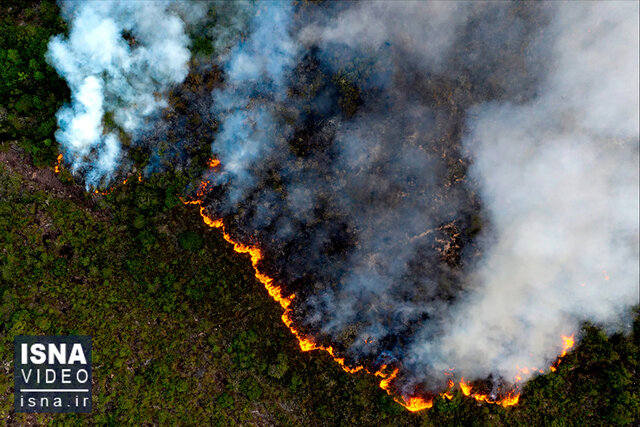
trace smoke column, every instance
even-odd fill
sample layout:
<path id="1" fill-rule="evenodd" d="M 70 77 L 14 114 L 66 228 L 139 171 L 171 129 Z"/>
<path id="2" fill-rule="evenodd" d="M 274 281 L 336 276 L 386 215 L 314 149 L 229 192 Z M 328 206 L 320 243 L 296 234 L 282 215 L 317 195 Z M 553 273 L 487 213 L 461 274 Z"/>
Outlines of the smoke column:
<path id="1" fill-rule="evenodd" d="M 181 82 L 187 76 L 190 53 L 188 48 L 189 40 L 185 32 L 185 24 L 176 11 L 181 7 L 190 20 L 197 21 L 203 12 L 198 5 L 185 5 L 159 1 L 102 1 L 98 2 L 61 2 L 64 19 L 71 25 L 68 38 L 60 35 L 50 41 L 47 59 L 67 82 L 72 92 L 72 103 L 59 111 L 56 138 L 62 146 L 62 151 L 72 163 L 72 170 L 83 173 L 87 186 L 109 183 L 121 160 L 122 132 L 130 139 L 146 126 L 149 119 L 167 104 L 162 95 L 170 85 Z"/>
<path id="2" fill-rule="evenodd" d="M 495 102 L 471 108 L 467 124 L 469 131 L 463 142 L 473 160 L 471 174 L 479 183 L 481 197 L 487 207 L 492 229 L 481 237 L 485 253 L 469 279 L 474 285 L 473 291 L 452 308 L 454 321 L 437 340 L 416 340 L 409 351 L 412 363 L 443 368 L 455 363 L 456 369 L 481 377 L 491 373 L 512 379 L 517 373 L 517 366 L 544 366 L 558 354 L 558 333 L 571 334 L 584 319 L 608 326 L 620 324 L 626 308 L 638 301 L 638 4 L 586 4 L 556 5 L 548 35 L 538 42 L 549 46 L 549 70 L 543 78 L 534 98 L 525 103 Z"/>
<path id="3" fill-rule="evenodd" d="M 234 186 L 230 195 L 232 204 L 246 197 L 245 187 L 252 187 L 257 184 L 252 174 L 252 168 L 269 151 L 273 150 L 277 141 L 286 141 L 286 129 L 273 119 L 273 110 L 276 104 L 284 101 L 286 97 L 286 73 L 292 69 L 296 53 L 296 47 L 288 33 L 291 20 L 292 8 L 289 3 L 267 2 L 258 5 L 254 18 L 250 23 L 251 33 L 248 39 L 232 48 L 223 66 L 227 80 L 225 89 L 213 91 L 213 111 L 221 123 L 213 150 L 225 165 L 224 173 L 216 177 L 217 182 L 233 182 Z"/>
<path id="4" fill-rule="evenodd" d="M 494 386 L 513 381 L 523 367 L 545 370 L 562 350 L 561 336 L 577 333 L 580 323 L 589 319 L 612 330 L 626 326 L 630 307 L 638 303 L 638 3 L 579 3 L 377 2 L 313 4 L 266 2 L 227 7 L 214 30 L 215 63 L 222 70 L 224 82 L 204 95 L 193 93 L 192 105 L 206 105 L 217 126 L 210 149 L 222 166 L 205 174 L 212 188 L 205 201 L 209 213 L 224 218 L 230 233 L 239 241 L 260 245 L 266 257 L 259 267 L 294 295 L 293 317 L 308 338 L 333 347 L 352 365 L 363 365 L 373 371 L 386 364 L 399 368 L 396 387 L 403 395 L 446 390 L 450 372 L 469 381 L 491 379 Z M 53 39 L 48 55 L 72 88 L 74 103 L 59 112 L 59 140 L 89 184 L 118 166 L 118 135 L 101 131 L 104 112 L 109 110 L 123 134 L 142 144 L 153 144 L 170 130 L 188 142 L 192 132 L 158 115 L 145 127 L 144 120 L 165 106 L 152 95 L 180 83 L 187 73 L 188 52 L 184 26 L 165 3 L 144 4 L 177 25 L 163 37 L 162 53 L 180 60 L 137 60 L 136 51 L 156 40 L 134 5 L 123 22 L 105 13 L 126 8 L 93 4 L 73 9 L 70 40 Z M 103 59 L 87 41 L 99 34 L 101 20 L 131 32 L 139 46 L 131 49 L 111 31 L 118 54 Z M 238 22 L 249 23 L 240 36 Z M 140 61 L 150 68 L 139 74 Z"/>

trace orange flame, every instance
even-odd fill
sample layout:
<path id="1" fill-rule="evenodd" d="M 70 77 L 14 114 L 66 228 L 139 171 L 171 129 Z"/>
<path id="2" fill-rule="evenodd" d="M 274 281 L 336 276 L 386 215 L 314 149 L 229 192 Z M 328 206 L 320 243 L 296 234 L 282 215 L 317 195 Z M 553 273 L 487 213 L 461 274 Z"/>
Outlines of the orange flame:
<path id="1" fill-rule="evenodd" d="M 575 344 L 574 334 L 567 336 L 562 336 L 563 344 L 563 348 L 561 353 L 555 363 L 549 367 L 552 372 L 556 372 L 558 366 L 561 362 L 562 358 L 567 354 L 568 350 L 572 348 Z"/>
<path id="2" fill-rule="evenodd" d="M 207 165 L 210 168 L 214 168 L 220 165 L 221 163 L 218 159 L 212 158 L 208 160 Z"/>
<path id="3" fill-rule="evenodd" d="M 464 382 L 464 378 L 461 378 L 459 385 L 463 394 L 466 396 L 470 396 L 472 387 Z"/>
<path id="4" fill-rule="evenodd" d="M 513 391 L 508 392 L 506 396 L 498 400 L 494 400 L 490 398 L 487 394 L 477 393 L 472 393 L 472 386 L 464 381 L 464 378 L 461 378 L 459 385 L 462 392 L 465 396 L 473 397 L 476 401 L 481 402 L 500 405 L 506 408 L 506 407 L 515 405 L 518 403 L 520 394 Z"/>
<path id="5" fill-rule="evenodd" d="M 433 407 L 433 400 L 424 400 L 422 397 L 416 396 L 411 398 L 407 401 L 402 402 L 395 400 L 402 405 L 407 409 L 412 412 L 420 411 L 425 409 L 429 409 Z"/>
<path id="6" fill-rule="evenodd" d="M 453 399 L 453 395 L 451 392 L 454 386 L 454 383 L 452 379 L 449 379 L 448 381 L 448 385 L 449 389 L 441 395 L 444 397 L 449 400 Z"/>
<path id="7" fill-rule="evenodd" d="M 379 386 L 391 396 L 393 397 L 394 401 L 398 403 L 410 411 L 413 412 L 431 408 L 433 405 L 433 400 L 426 400 L 419 396 L 415 396 L 407 398 L 405 397 L 397 397 L 391 390 L 391 384 L 396 377 L 400 369 L 396 368 L 391 372 L 392 373 L 387 375 L 382 372 L 386 367 L 384 364 L 379 371 L 375 373 L 375 375 L 385 377 L 380 383 Z"/>
<path id="8" fill-rule="evenodd" d="M 574 335 L 570 335 L 572 336 L 562 336 L 563 344 L 563 349 L 561 355 L 558 357 L 560 358 L 564 357 L 567 353 L 567 351 L 573 347 L 575 343 L 574 339 Z"/>
<path id="9" fill-rule="evenodd" d="M 57 162 L 55 166 L 54 167 L 54 171 L 57 175 L 58 174 L 60 173 L 60 169 L 63 161 L 63 155 L 61 152 L 57 157 Z"/>

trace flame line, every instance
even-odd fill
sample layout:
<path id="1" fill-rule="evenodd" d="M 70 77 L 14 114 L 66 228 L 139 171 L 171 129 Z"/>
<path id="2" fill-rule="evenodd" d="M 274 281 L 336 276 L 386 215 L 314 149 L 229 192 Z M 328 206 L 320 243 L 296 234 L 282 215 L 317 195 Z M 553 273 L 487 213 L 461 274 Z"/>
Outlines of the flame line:
<path id="1" fill-rule="evenodd" d="M 334 361 L 338 363 L 342 369 L 351 374 L 361 371 L 371 374 L 373 373 L 361 365 L 350 367 L 345 362 L 345 358 L 337 356 L 333 346 L 323 346 L 312 341 L 300 333 L 293 325 L 290 306 L 296 295 L 283 296 L 282 288 L 274 283 L 274 279 L 263 273 L 258 268 L 258 264 L 263 258 L 262 252 L 257 246 L 245 245 L 236 241 L 227 233 L 222 219 L 215 219 L 206 214 L 206 210 L 202 203 L 202 199 L 206 194 L 209 181 L 202 181 L 196 193 L 197 200 L 187 200 L 179 199 L 186 205 L 197 205 L 201 216 L 205 224 L 212 228 L 221 229 L 224 240 L 231 244 L 236 252 L 249 254 L 255 277 L 264 286 L 271 297 L 278 302 L 284 311 L 281 317 L 282 321 L 296 338 L 302 351 L 321 350 L 330 354 Z M 398 403 L 410 411 L 415 412 L 433 407 L 433 398 L 428 399 L 420 396 L 397 396 L 393 391 L 392 385 L 399 372 L 399 368 L 395 368 L 390 372 L 386 371 L 388 365 L 383 365 L 373 375 L 382 377 L 379 386 Z M 491 399 L 487 394 L 477 393 L 472 393 L 472 386 L 461 379 L 458 385 L 463 395 L 471 397 L 477 401 L 500 405 L 506 407 L 518 404 L 520 394 L 515 389 L 508 392 L 506 397 L 498 400 Z M 563 350 L 556 360 L 549 368 L 551 372 L 555 372 L 562 359 L 575 344 L 574 335 L 562 336 L 563 344 Z M 452 391 L 454 387 L 454 380 L 448 379 L 448 390 L 440 394 L 445 399 L 453 399 Z M 63 154 L 58 154 L 54 168 L 54 173 L 59 174 L 63 163 Z M 515 378 L 515 385 L 521 380 L 520 372 L 527 374 L 529 369 L 543 373 L 542 369 L 528 368 L 521 368 Z M 207 164 L 212 170 L 220 167 L 220 161 L 216 159 L 210 159 Z M 108 194 L 112 189 L 108 189 L 103 192 L 94 191 L 101 194 Z M 142 176 L 138 173 L 138 181 L 142 182 Z M 127 184 L 128 178 L 121 183 Z"/>
<path id="2" fill-rule="evenodd" d="M 59 175 L 63 161 L 63 154 L 61 153 L 59 154 L 58 154 L 56 159 L 56 163 L 54 166 L 54 173 Z"/>
<path id="3" fill-rule="evenodd" d="M 351 374 L 361 371 L 372 373 L 361 365 L 350 367 L 345 362 L 345 358 L 338 356 L 333 346 L 324 346 L 314 342 L 306 337 L 293 326 L 290 307 L 295 295 L 284 296 L 281 287 L 275 284 L 273 279 L 259 270 L 258 265 L 263 258 L 262 251 L 256 246 L 242 244 L 233 239 L 227 232 L 222 219 L 215 219 L 208 215 L 205 208 L 202 204 L 202 199 L 197 199 L 188 201 L 182 200 L 184 204 L 199 206 L 199 212 L 204 222 L 207 226 L 221 230 L 224 240 L 231 244 L 236 252 L 249 254 L 255 277 L 266 289 L 271 297 L 280 304 L 284 311 L 281 317 L 282 321 L 296 338 L 302 351 L 322 350 L 330 354 L 334 361 L 338 363 L 342 369 Z M 418 395 L 408 398 L 395 396 L 391 389 L 391 385 L 398 373 L 398 367 L 390 373 L 385 373 L 386 366 L 382 366 L 374 375 L 383 377 L 380 383 L 380 387 L 393 397 L 395 401 L 411 411 L 417 411 L 433 407 L 433 400 L 426 400 Z M 209 181 L 203 181 L 196 194 L 201 198 L 205 193 Z"/>
<path id="4" fill-rule="evenodd" d="M 263 273 L 259 270 L 258 265 L 263 258 L 262 250 L 256 246 L 243 244 L 233 239 L 227 232 L 222 219 L 215 219 L 208 215 L 202 199 L 206 194 L 209 181 L 202 181 L 196 193 L 196 200 L 181 200 L 186 205 L 197 205 L 201 216 L 207 226 L 221 230 L 224 240 L 231 244 L 236 252 L 249 254 L 255 277 L 266 289 L 271 297 L 278 302 L 284 311 L 281 317 L 282 321 L 296 338 L 302 351 L 321 350 L 330 354 L 334 361 L 338 363 L 344 371 L 352 374 L 362 371 L 372 374 L 368 369 L 361 365 L 350 367 L 345 362 L 345 358 L 338 356 L 332 346 L 324 346 L 316 343 L 306 337 L 293 326 L 291 304 L 295 297 L 295 293 L 284 297 L 282 288 L 274 283 L 274 279 Z M 387 372 L 387 365 L 384 365 L 372 375 L 383 377 L 378 386 L 384 390 L 398 403 L 410 411 L 415 412 L 433 407 L 434 399 L 420 396 L 399 396 L 393 392 L 392 385 L 399 372 L 399 368 L 395 367 L 391 372 Z M 463 395 L 473 397 L 476 401 L 499 405 L 506 407 L 518 404 L 520 394 L 516 385 L 522 378 L 517 374 L 513 390 L 509 391 L 502 399 L 493 400 L 487 394 L 477 393 L 472 393 L 472 386 L 461 379 L 458 385 Z M 575 343 L 573 335 L 563 337 L 563 351 L 551 368 L 552 373 L 560 360 Z M 452 399 L 454 383 L 450 378 L 448 390 L 440 394 L 443 398 Z M 213 159 L 207 164 L 211 168 L 217 168 L 220 164 L 219 160 Z M 519 372 L 528 373 L 528 368 L 523 368 Z M 545 371 L 531 368 L 537 371 L 543 372 Z"/>

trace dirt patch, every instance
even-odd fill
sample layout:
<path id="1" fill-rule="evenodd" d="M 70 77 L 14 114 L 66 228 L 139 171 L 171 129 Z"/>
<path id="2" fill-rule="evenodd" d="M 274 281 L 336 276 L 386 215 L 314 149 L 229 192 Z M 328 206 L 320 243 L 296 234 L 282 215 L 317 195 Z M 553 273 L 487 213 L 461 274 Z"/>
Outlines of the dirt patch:
<path id="1" fill-rule="evenodd" d="M 35 190 L 42 190 L 57 198 L 66 199 L 71 199 L 79 205 L 91 210 L 95 207 L 95 203 L 86 193 L 83 187 L 77 184 L 64 184 L 55 173 L 52 168 L 41 168 L 35 167 L 27 154 L 20 148 L 13 144 L 8 150 L 0 152 L 0 162 L 11 171 L 21 176 L 27 185 L 32 187 Z"/>

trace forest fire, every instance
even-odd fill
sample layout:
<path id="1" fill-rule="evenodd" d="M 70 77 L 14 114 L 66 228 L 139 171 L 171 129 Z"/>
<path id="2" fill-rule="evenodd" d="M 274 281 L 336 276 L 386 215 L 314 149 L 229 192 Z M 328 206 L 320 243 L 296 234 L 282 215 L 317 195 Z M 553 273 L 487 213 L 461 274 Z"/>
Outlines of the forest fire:
<path id="1" fill-rule="evenodd" d="M 556 362 L 549 367 L 551 371 L 551 372 L 555 372 L 563 357 L 567 354 L 568 350 L 572 348 L 575 344 L 574 335 L 569 335 L 571 336 L 562 336 L 563 344 L 563 349 Z"/>
<path id="2" fill-rule="evenodd" d="M 263 273 L 258 269 L 258 265 L 263 258 L 263 253 L 257 246 L 247 245 L 238 242 L 226 231 L 222 219 L 215 219 L 208 215 L 203 204 L 203 198 L 208 192 L 209 181 L 202 181 L 196 191 L 196 198 L 192 200 L 180 200 L 187 205 L 197 205 L 202 219 L 207 226 L 221 230 L 224 240 L 231 244 L 236 252 L 249 254 L 255 277 L 262 284 L 273 299 L 278 302 L 284 311 L 281 317 L 282 321 L 296 338 L 302 351 L 322 350 L 330 354 L 334 361 L 338 363 L 343 370 L 351 374 L 363 371 L 383 378 L 378 385 L 389 394 L 398 403 L 410 411 L 415 412 L 431 408 L 433 404 L 433 398 L 428 398 L 416 395 L 412 396 L 398 396 L 394 391 L 393 384 L 399 372 L 399 368 L 394 368 L 390 373 L 387 369 L 387 365 L 383 365 L 379 370 L 373 373 L 361 365 L 353 367 L 346 364 L 345 358 L 339 357 L 332 346 L 325 346 L 318 344 L 306 337 L 294 327 L 290 306 L 296 294 L 285 296 L 281 287 L 274 283 L 274 279 Z M 504 407 L 512 406 L 518 403 L 520 395 L 515 389 L 507 392 L 505 397 L 498 399 L 493 399 L 487 394 L 479 392 L 473 392 L 473 386 L 461 378 L 458 385 L 462 395 L 474 398 L 476 401 L 500 405 Z M 563 348 L 556 362 L 550 368 L 551 372 L 555 372 L 560 361 L 575 344 L 574 336 L 562 336 Z M 453 391 L 455 384 L 451 378 L 448 383 L 449 389 L 440 395 L 449 400 L 454 398 Z M 220 161 L 216 159 L 211 159 L 206 163 L 211 169 L 220 166 Z M 59 173 L 63 158 L 61 153 L 57 158 L 57 163 L 54 168 L 55 172 Z M 543 373 L 543 370 L 532 368 L 522 368 L 519 372 L 527 375 L 530 370 Z M 105 195 L 110 193 L 111 189 L 101 192 L 95 189 L 94 192 Z M 518 374 L 515 378 L 515 384 L 522 380 L 522 376 Z M 139 173 L 137 181 L 142 181 L 142 177 Z M 128 178 L 121 183 L 128 183 Z"/>
<path id="3" fill-rule="evenodd" d="M 433 404 L 433 398 L 428 398 L 416 395 L 412 396 L 398 396 L 394 391 L 393 384 L 399 372 L 399 368 L 394 368 L 391 372 L 387 372 L 387 365 L 382 365 L 380 369 L 373 373 L 361 365 L 353 367 L 346 364 L 345 358 L 338 356 L 333 346 L 325 346 L 318 344 L 306 337 L 294 327 L 290 306 L 296 294 L 285 296 L 281 287 L 275 284 L 273 279 L 259 270 L 258 265 L 263 258 L 262 250 L 256 246 L 239 243 L 226 231 L 222 219 L 212 217 L 207 214 L 206 209 L 203 205 L 203 198 L 208 191 L 209 181 L 202 181 L 196 191 L 196 198 L 192 200 L 182 200 L 185 205 L 197 205 L 202 219 L 207 226 L 221 230 L 224 240 L 231 244 L 236 252 L 249 254 L 255 277 L 264 286 L 271 297 L 280 304 L 284 311 L 281 317 L 282 321 L 296 338 L 302 351 L 322 350 L 330 354 L 334 361 L 338 363 L 344 371 L 352 374 L 363 371 L 383 378 L 378 385 L 389 394 L 398 403 L 410 411 L 415 412 L 431 408 Z M 500 405 L 504 407 L 512 406 L 518 403 L 520 395 L 516 389 L 509 391 L 500 399 L 491 398 L 488 394 L 472 391 L 473 387 L 462 378 L 458 385 L 463 395 L 474 398 L 476 401 Z M 574 344 L 574 340 L 573 336 L 563 336 L 563 350 L 559 358 L 563 357 Z M 440 394 L 447 399 L 453 399 L 452 391 L 454 386 L 454 381 L 450 379 L 448 390 Z M 212 168 L 221 165 L 218 160 L 212 159 L 207 164 Z M 524 368 L 519 371 L 527 375 L 530 369 Z M 516 385 L 522 378 L 519 374 L 515 380 Z M 543 372 L 542 370 L 532 369 L 536 371 Z M 555 371 L 553 365 L 550 370 Z"/>
<path id="4" fill-rule="evenodd" d="M 459 385 L 464 396 L 473 397 L 476 401 L 500 405 L 504 407 L 512 406 L 517 404 L 519 400 L 519 394 L 514 391 L 509 391 L 504 398 L 497 400 L 490 398 L 489 395 L 482 393 L 476 393 L 472 392 L 473 387 L 468 383 L 464 382 L 464 378 L 461 378 Z"/>
<path id="5" fill-rule="evenodd" d="M 61 167 L 63 160 L 63 154 L 59 153 L 61 154 L 58 154 L 56 164 L 54 167 L 54 172 L 57 174 L 59 174 L 61 169 Z"/>
<path id="6" fill-rule="evenodd" d="M 56 162 L 54 166 L 54 174 L 60 174 L 63 163 L 64 158 L 62 153 L 57 155 Z M 112 193 L 116 187 L 112 186 L 102 191 L 95 189 L 93 190 L 93 194 L 98 195 L 102 195 L 104 196 Z M 143 182 L 142 174 L 138 171 L 137 182 Z M 129 179 L 127 176 L 119 185 L 124 185 L 128 183 Z M 212 160 L 209 162 L 211 163 L 214 161 Z"/>
<path id="7" fill-rule="evenodd" d="M 25 214 L 33 224 L 25 241 L 18 256 L 8 257 L 10 277 L 31 277 L 16 269 L 49 265 L 57 279 L 34 278 L 45 287 L 85 285 L 82 275 L 100 283 L 99 305 L 70 304 L 82 316 L 121 320 L 94 324 L 135 334 L 144 326 L 144 349 L 133 336 L 131 351 L 105 353 L 140 371 L 141 387 L 128 387 L 139 423 L 154 422 L 156 402 L 136 396 L 175 382 L 174 398 L 195 414 L 221 424 L 370 424 L 384 410 L 399 425 L 418 421 L 408 413 L 434 408 L 422 422 L 445 423 L 453 419 L 484 423 L 543 425 L 552 414 L 581 425 L 600 416 L 625 425 L 636 414 L 626 410 L 636 396 L 628 376 L 637 371 L 627 343 L 631 317 L 637 317 L 638 243 L 637 6 L 585 1 L 571 8 L 561 3 L 509 2 L 121 2 L 110 0 L 99 2 L 47 2 L 22 11 L 10 7 L 5 50 L 10 49 L 6 115 L 9 152 L 0 152 L 0 163 L 24 177 L 6 191 L 43 189 L 69 201 L 43 206 L 40 195 L 15 201 L 36 204 L 36 210 L 7 208 L 7 214 Z M 119 304 L 110 296 L 129 298 L 133 288 L 139 317 L 104 315 Z M 166 351 L 168 339 L 207 340 L 194 346 L 168 345 L 187 362 L 155 355 Z M 45 248 L 53 256 L 23 263 L 22 252 Z M 10 293 L 10 321 L 25 323 Z M 39 314 L 27 325 L 46 330 Z M 182 352 L 185 348 L 206 355 L 206 361 Z M 263 299 L 262 285 L 280 308 Z M 23 227 L 24 221 L 11 219 L 6 226 Z M 116 423 L 131 417 L 117 410 Z M 95 231 L 109 238 L 84 238 Z M 57 317 L 48 329 L 62 329 Z M 36 172 L 46 160 L 46 175 Z"/>

